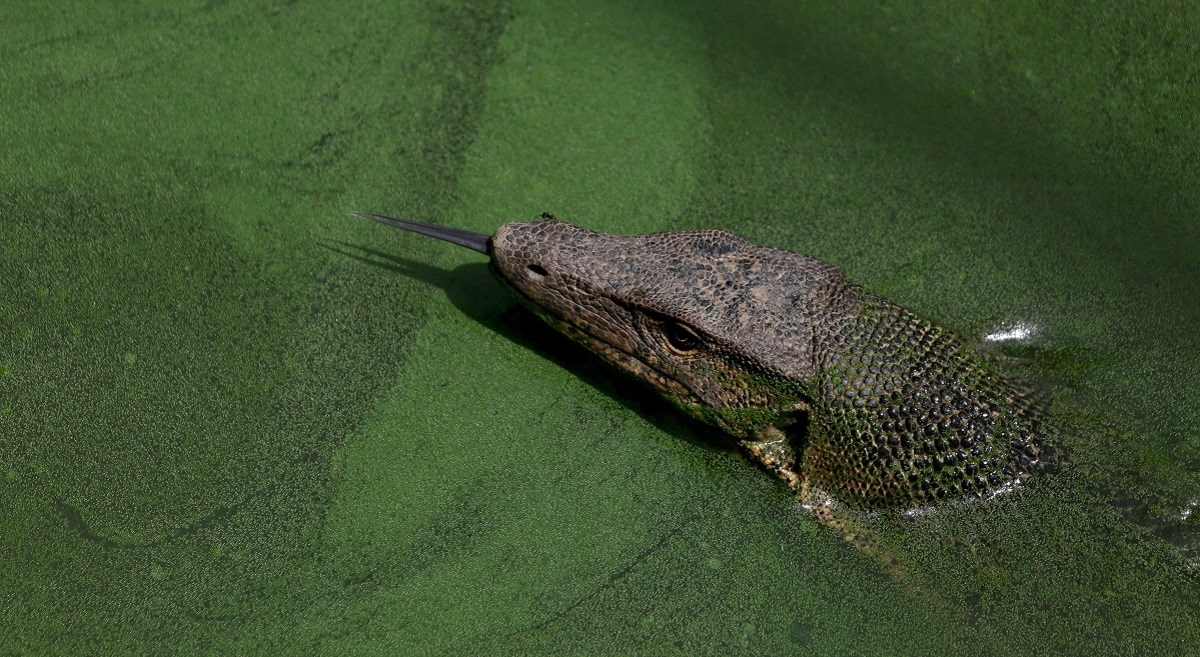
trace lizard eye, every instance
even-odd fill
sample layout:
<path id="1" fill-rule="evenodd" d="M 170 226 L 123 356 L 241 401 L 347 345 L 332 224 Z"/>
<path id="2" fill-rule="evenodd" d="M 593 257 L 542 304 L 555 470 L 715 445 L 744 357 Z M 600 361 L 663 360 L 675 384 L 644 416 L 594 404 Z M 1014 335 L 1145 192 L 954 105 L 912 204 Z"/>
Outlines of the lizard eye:
<path id="1" fill-rule="evenodd" d="M 663 326 L 664 334 L 669 345 L 676 352 L 685 354 L 694 351 L 700 347 L 702 343 L 701 338 L 691 329 L 680 322 L 668 320 Z"/>

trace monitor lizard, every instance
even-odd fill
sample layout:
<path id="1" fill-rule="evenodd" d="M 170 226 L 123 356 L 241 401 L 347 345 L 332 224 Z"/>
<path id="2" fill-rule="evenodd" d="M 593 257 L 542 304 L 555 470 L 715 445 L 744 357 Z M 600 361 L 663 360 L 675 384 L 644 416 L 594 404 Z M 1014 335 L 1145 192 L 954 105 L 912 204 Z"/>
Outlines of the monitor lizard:
<path id="1" fill-rule="evenodd" d="M 731 435 L 748 455 L 791 487 L 804 507 L 860 547 L 870 550 L 870 541 L 843 512 L 845 508 L 906 510 L 928 508 L 950 500 L 978 500 L 1002 494 L 1032 477 L 1057 468 L 1059 454 L 1043 435 L 1045 396 L 1018 381 L 968 340 L 847 280 L 839 269 L 814 257 L 752 243 L 726 231 L 706 230 L 625 236 L 592 231 L 544 215 L 539 222 L 503 224 L 491 235 L 372 213 L 354 213 L 383 224 L 442 239 L 488 255 L 492 272 L 534 313 L 617 368 L 646 383 L 686 413 Z"/>

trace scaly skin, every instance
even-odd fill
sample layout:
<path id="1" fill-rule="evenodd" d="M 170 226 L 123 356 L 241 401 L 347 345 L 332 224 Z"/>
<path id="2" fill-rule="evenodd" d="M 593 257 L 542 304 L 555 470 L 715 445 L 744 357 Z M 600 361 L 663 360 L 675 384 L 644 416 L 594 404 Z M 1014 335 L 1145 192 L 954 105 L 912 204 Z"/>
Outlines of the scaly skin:
<path id="1" fill-rule="evenodd" d="M 846 280 L 838 269 L 815 258 L 750 243 L 727 232 L 713 230 L 629 236 L 603 234 L 551 220 L 503 225 L 491 239 L 492 270 L 529 306 L 552 325 L 628 373 L 647 382 L 688 413 L 737 437 L 749 453 L 808 499 L 817 491 L 862 508 L 912 508 L 950 499 L 984 497 L 1000 492 L 1055 465 L 1053 449 L 1040 438 L 1042 416 L 1039 405 L 963 339 Z"/>
<path id="2" fill-rule="evenodd" d="M 543 319 L 627 373 L 648 383 L 684 411 L 733 435 L 750 456 L 784 480 L 818 519 L 841 530 L 853 543 L 879 554 L 839 502 L 863 509 L 911 509 L 954 499 L 979 499 L 1007 491 L 1029 477 L 1056 468 L 1055 450 L 1042 439 L 1043 414 L 1038 400 L 959 337 L 846 280 L 836 267 L 809 256 L 752 244 L 729 233 L 713 230 L 618 236 L 575 227 L 545 216 L 542 222 L 504 224 L 491 236 L 380 215 L 361 215 L 381 223 L 447 240 L 490 255 L 494 273 Z"/>

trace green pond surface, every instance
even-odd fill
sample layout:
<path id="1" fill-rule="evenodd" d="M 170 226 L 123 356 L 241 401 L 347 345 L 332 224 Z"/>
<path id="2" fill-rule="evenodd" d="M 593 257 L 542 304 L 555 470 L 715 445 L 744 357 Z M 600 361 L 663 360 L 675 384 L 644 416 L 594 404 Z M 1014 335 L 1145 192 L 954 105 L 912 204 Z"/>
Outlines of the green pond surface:
<path id="1" fill-rule="evenodd" d="M 1200 452 L 1200 5 L 1189 3 L 662 2 L 513 0 L 509 2 L 23 2 L 0 14 L 0 654 L 1055 654 L 1197 654 L 1200 637 Z M 973 337 L 1024 327 L 1032 335 L 1013 348 L 1021 374 L 1050 386 L 1069 468 L 1014 497 L 874 522 L 904 566 L 894 573 L 807 517 L 781 482 L 522 310 L 488 273 L 483 255 L 348 217 L 350 209 L 388 212 L 484 232 L 549 211 L 569 222 L 616 233 L 713 227 L 831 261 L 862 285 Z"/>

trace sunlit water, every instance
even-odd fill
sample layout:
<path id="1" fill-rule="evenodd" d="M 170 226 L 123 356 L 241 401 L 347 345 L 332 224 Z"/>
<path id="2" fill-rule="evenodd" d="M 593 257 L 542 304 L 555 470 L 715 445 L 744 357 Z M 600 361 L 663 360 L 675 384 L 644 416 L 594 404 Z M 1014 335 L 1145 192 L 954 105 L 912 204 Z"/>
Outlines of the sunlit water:
<path id="1" fill-rule="evenodd" d="M 26 7 L 0 26 L 0 96 L 11 111 L 0 124 L 0 346 L 0 653 L 430 654 L 493 653 L 874 654 L 1186 654 L 1200 641 L 1196 338 L 1197 205 L 1196 14 L 1190 6 L 1096 9 L 831 3 L 519 3 L 245 4 Z M 395 235 L 346 216 L 349 209 L 390 211 L 482 232 L 550 210 L 564 220 L 615 233 L 715 226 L 833 262 L 859 283 L 983 342 L 1053 397 L 1054 440 L 1072 457 L 1064 473 L 994 499 L 871 520 L 902 568 L 890 570 L 812 521 L 780 483 L 517 308 L 475 254 Z"/>

